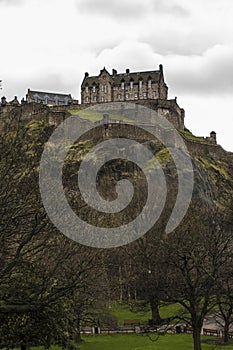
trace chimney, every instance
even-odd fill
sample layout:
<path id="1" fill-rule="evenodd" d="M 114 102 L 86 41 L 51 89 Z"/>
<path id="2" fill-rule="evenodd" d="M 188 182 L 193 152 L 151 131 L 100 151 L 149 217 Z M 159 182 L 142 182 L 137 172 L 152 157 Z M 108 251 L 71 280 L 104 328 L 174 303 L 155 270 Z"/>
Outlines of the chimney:
<path id="1" fill-rule="evenodd" d="M 85 72 L 85 78 L 88 78 L 89 77 L 89 73 L 87 72 Z"/>
<path id="2" fill-rule="evenodd" d="M 6 99 L 4 95 L 1 99 L 1 105 L 4 106 L 5 106 L 7 102 L 6 103 Z"/>
<path id="3" fill-rule="evenodd" d="M 126 74 L 130 74 L 130 69 L 126 69 Z"/>
<path id="4" fill-rule="evenodd" d="M 117 70 L 113 69 L 112 70 L 112 76 L 118 75 L 117 74 Z"/>
<path id="5" fill-rule="evenodd" d="M 163 65 L 161 63 L 159 66 L 159 69 L 162 73 L 163 71 Z"/>

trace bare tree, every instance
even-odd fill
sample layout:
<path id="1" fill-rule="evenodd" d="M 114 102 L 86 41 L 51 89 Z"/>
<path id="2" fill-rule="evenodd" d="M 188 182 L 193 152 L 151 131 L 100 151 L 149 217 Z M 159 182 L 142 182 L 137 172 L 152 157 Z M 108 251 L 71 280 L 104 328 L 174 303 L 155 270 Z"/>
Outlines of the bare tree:
<path id="1" fill-rule="evenodd" d="M 217 282 L 220 277 L 220 272 L 225 265 L 227 255 L 232 238 L 229 231 L 225 230 L 223 214 L 218 216 L 202 209 L 200 214 L 203 217 L 197 216 L 197 212 L 192 208 L 193 212 L 189 216 L 189 221 L 180 228 L 176 233 L 169 237 L 166 244 L 168 255 L 166 259 L 169 266 L 167 273 L 167 287 L 168 297 L 170 301 L 178 303 L 183 307 L 187 315 L 180 316 L 181 320 L 190 325 L 193 329 L 194 350 L 201 350 L 201 345 L 200 336 L 205 316 L 212 310 L 216 304 L 216 290 Z"/>

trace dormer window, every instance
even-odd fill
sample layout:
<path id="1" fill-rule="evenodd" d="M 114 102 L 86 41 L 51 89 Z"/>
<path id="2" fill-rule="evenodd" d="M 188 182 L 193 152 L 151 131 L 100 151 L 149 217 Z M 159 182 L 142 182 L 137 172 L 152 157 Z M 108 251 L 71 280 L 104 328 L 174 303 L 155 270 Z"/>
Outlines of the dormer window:
<path id="1" fill-rule="evenodd" d="M 152 80 L 150 78 L 148 81 L 148 88 L 150 89 L 152 86 Z"/>
<path id="2" fill-rule="evenodd" d="M 139 89 L 141 90 L 142 89 L 143 81 L 141 80 L 139 80 Z"/>

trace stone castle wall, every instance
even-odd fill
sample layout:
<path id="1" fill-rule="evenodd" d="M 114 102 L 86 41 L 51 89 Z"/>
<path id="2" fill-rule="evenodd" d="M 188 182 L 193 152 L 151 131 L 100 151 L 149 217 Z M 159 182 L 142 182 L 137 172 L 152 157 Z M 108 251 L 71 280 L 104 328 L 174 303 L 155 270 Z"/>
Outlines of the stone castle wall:
<path id="1" fill-rule="evenodd" d="M 15 113 L 22 116 L 20 117 L 26 122 L 32 120 L 44 120 L 53 125 L 58 125 L 70 115 L 67 111 L 72 110 L 82 110 L 88 107 L 85 105 L 58 106 L 48 107 L 42 104 L 34 103 L 25 104 L 16 106 L 9 106 L 0 107 L 0 120 L 4 120 L 6 118 L 13 118 Z M 185 141 L 188 149 L 192 154 L 197 154 L 205 153 L 215 159 L 220 159 L 224 157 L 231 157 L 233 160 L 233 153 L 227 152 L 219 145 L 212 143 L 208 140 L 199 141 L 191 140 L 185 137 L 185 135 L 181 133 L 181 135 Z M 116 123 L 109 123 L 106 128 L 101 127 L 93 131 L 93 137 L 97 136 L 101 138 L 104 137 L 119 137 L 119 132 L 127 135 L 133 139 L 137 139 L 142 142 L 145 141 L 145 137 L 136 126 L 130 126 L 130 128 L 121 122 L 121 124 L 114 122 Z M 172 108 L 175 113 L 171 116 L 165 115 L 175 126 L 176 122 L 178 126 L 183 122 L 183 117 L 176 108 L 176 100 L 168 100 L 166 101 L 162 101 L 160 108 Z M 172 146 L 179 147 L 179 142 L 176 137 L 176 133 L 172 131 L 168 131 L 160 137 L 166 138 L 171 147 Z M 152 109 L 157 109 L 159 101 L 143 101 L 143 105 Z M 103 109 L 103 105 L 93 104 L 94 109 L 102 111 Z M 106 110 L 107 112 L 111 113 L 111 107 L 110 104 Z M 122 104 L 119 103 L 119 110 L 122 114 Z M 127 111 L 123 112 L 126 118 L 127 116 Z M 156 126 L 148 126 L 149 129 L 154 127 Z M 175 115 L 175 121 L 172 119 Z M 115 110 L 115 103 L 114 105 L 114 112 Z"/>

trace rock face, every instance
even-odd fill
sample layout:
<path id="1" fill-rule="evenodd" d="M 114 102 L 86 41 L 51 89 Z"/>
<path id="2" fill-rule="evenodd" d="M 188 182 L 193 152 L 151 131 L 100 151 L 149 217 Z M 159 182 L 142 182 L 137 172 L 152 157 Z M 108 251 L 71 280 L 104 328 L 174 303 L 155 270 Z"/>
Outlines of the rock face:
<path id="1" fill-rule="evenodd" d="M 90 208 L 83 200 L 77 186 L 79 167 L 86 154 L 98 143 L 113 138 L 126 137 L 131 138 L 147 147 L 154 155 L 156 159 L 161 165 L 166 179 L 167 189 L 167 198 L 165 208 L 163 212 L 163 218 L 168 217 L 176 200 L 178 189 L 178 183 L 177 170 L 168 149 L 152 136 L 150 132 L 146 132 L 133 125 L 125 125 L 123 120 L 120 124 L 114 123 L 106 125 L 101 123 L 92 131 L 85 134 L 75 143 L 68 154 L 64 168 L 64 185 L 67 197 L 74 211 L 84 219 L 93 224 L 107 227 L 118 226 L 120 221 L 123 224 L 128 222 L 130 218 L 135 218 L 144 206 L 148 188 L 143 170 L 131 162 L 124 160 L 124 150 L 122 150 L 122 159 L 116 159 L 106 163 L 98 173 L 96 186 L 102 197 L 109 202 L 117 198 L 116 187 L 119 180 L 125 179 L 130 180 L 134 188 L 134 195 L 131 203 L 127 208 L 116 215 L 103 213 L 101 215 L 95 210 Z M 232 153 L 224 151 L 222 147 L 201 138 L 197 138 L 188 131 L 181 130 L 180 134 L 186 145 L 192 160 L 194 176 L 193 202 L 210 207 L 216 206 L 222 209 L 228 208 L 232 205 L 233 185 L 233 158 Z M 42 153 L 43 144 L 58 124 L 70 115 L 66 110 L 57 112 L 45 106 L 37 104 L 27 104 L 12 108 L 1 116 L 1 129 L 5 123 L 17 120 L 30 131 L 33 124 L 35 136 L 35 143 L 38 143 Z M 173 134 L 168 129 L 168 137 L 171 141 L 171 145 L 179 147 L 179 142 Z M 80 113 L 80 117 L 83 123 L 93 123 L 89 120 L 94 116 L 86 118 Z M 152 158 L 146 165 L 147 170 L 154 166 Z M 107 156 L 106 151 L 100 155 L 103 159 Z M 183 168 L 183 177 L 187 175 L 187 170 Z M 93 166 L 97 159 L 93 158 Z M 38 163 L 40 159 L 38 155 Z"/>

